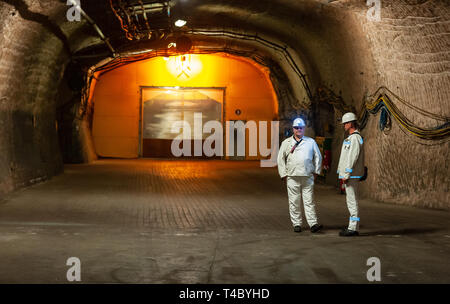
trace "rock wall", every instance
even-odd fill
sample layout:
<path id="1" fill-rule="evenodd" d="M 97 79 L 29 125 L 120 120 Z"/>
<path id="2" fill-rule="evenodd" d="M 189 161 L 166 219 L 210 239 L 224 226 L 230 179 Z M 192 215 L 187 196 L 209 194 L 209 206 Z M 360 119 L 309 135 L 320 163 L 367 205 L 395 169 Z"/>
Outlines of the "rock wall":
<path id="1" fill-rule="evenodd" d="M 365 95 L 372 94 L 381 86 L 385 86 L 409 104 L 432 113 L 450 117 L 450 35 L 449 30 L 450 18 L 450 4 L 446 1 L 381 1 L 381 21 L 372 21 L 367 18 L 367 8 L 354 1 L 343 1 L 323 11 L 328 16 L 331 23 L 324 25 L 322 34 L 324 45 L 320 51 L 310 50 L 317 72 L 312 80 L 316 87 L 326 86 L 342 97 L 345 104 L 359 112 Z M 369 117 L 369 122 L 362 133 L 365 138 L 365 155 L 370 174 L 368 179 L 361 188 L 362 195 L 386 202 L 399 204 L 446 209 L 450 208 L 450 198 L 449 141 L 429 141 L 420 139 L 410 134 L 393 119 L 391 130 L 382 132 L 378 128 L 379 114 Z M 437 127 L 445 122 L 428 117 L 405 105 L 392 94 L 388 93 L 392 100 L 402 113 L 416 125 L 426 128 Z M 338 120 L 343 112 L 335 111 L 335 124 L 336 130 L 333 143 L 333 164 L 332 173 L 336 171 L 340 148 L 344 136 L 341 125 Z M 326 52 L 327 47 L 335 50 L 335 54 L 329 58 Z M 336 185 L 336 175 L 332 174 L 328 182 Z"/>
<path id="2" fill-rule="evenodd" d="M 49 24 L 39 22 L 39 14 L 32 15 L 26 6 L 21 6 L 17 8 L 12 5 L 0 2 L 0 131 L 0 194 L 0 198 L 6 193 L 23 186 L 29 185 L 49 178 L 62 171 L 62 162 L 57 137 L 55 110 L 55 96 L 62 71 L 64 47 L 63 42 L 45 27 Z M 37 21 L 27 20 L 36 17 Z"/>
<path id="3" fill-rule="evenodd" d="M 345 107 L 359 113 L 365 96 L 372 94 L 381 86 L 386 86 L 404 101 L 423 110 L 446 117 L 450 117 L 450 3 L 445 1 L 403 0 L 395 1 L 381 0 L 381 19 L 377 21 L 368 19 L 369 8 L 364 1 L 335 1 L 325 4 L 309 2 L 285 3 L 290 10 L 279 9 L 278 15 L 283 16 L 292 26 L 278 23 L 278 29 L 284 40 L 296 49 L 307 69 L 306 73 L 314 91 L 322 87 L 330 89 L 342 100 Z M 368 179 L 361 187 L 361 195 L 385 202 L 435 208 L 450 208 L 449 141 L 426 141 L 409 134 L 394 120 L 390 131 L 382 132 L 378 129 L 379 113 L 370 117 L 369 122 L 364 130 L 366 159 L 370 174 Z M 335 109 L 334 118 L 333 159 L 331 173 L 327 179 L 328 183 L 337 185 L 336 169 L 344 133 L 339 121 L 343 113 Z M 402 113 L 416 125 L 426 128 L 437 127 L 445 122 L 424 116 L 410 107 L 404 105 L 392 95 L 388 94 Z"/>
<path id="4" fill-rule="evenodd" d="M 362 27 L 367 34 L 374 59 L 374 64 L 378 74 L 376 87 L 383 85 L 389 88 L 397 95 L 412 105 L 432 113 L 450 117 L 450 3 L 446 1 L 386 1 L 382 8 L 381 22 L 365 22 Z M 372 176 L 362 188 L 369 196 L 386 202 L 436 208 L 450 208 L 450 196 L 448 190 L 450 186 L 449 153 L 450 142 L 428 141 L 409 135 L 397 122 L 393 122 L 392 130 L 385 134 L 377 130 L 376 126 L 379 116 L 370 118 L 370 123 L 364 133 L 367 139 L 366 159 L 371 168 Z M 444 122 L 427 117 L 404 105 L 393 97 L 392 99 L 406 117 L 419 126 L 428 128 L 437 127 Z"/>

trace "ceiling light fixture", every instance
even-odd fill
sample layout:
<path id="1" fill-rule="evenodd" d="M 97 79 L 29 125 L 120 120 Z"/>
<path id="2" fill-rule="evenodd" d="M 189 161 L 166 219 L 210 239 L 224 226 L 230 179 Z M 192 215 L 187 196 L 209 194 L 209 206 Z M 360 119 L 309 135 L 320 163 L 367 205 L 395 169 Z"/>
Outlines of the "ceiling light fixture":
<path id="1" fill-rule="evenodd" d="M 180 27 L 184 27 L 182 26 L 186 25 L 187 22 L 185 20 L 179 19 L 175 22 L 175 26 Z"/>

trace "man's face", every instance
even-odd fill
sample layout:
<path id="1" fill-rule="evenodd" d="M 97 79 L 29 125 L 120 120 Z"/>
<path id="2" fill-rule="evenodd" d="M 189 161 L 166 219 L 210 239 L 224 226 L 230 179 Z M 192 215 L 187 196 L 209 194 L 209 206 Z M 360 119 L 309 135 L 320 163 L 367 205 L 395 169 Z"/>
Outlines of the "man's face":
<path id="1" fill-rule="evenodd" d="M 348 123 L 344 123 L 344 130 L 347 131 L 351 128 L 351 122 L 346 122 Z"/>
<path id="2" fill-rule="evenodd" d="M 293 127 L 293 131 L 296 137 L 301 138 L 303 137 L 304 133 L 305 127 Z"/>

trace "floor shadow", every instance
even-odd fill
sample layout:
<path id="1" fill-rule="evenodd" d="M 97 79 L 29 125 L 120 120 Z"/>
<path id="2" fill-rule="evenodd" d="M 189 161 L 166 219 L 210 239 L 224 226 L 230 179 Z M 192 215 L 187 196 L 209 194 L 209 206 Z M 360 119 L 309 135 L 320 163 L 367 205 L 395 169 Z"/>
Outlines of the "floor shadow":
<path id="1" fill-rule="evenodd" d="M 339 230 L 339 231 L 348 227 L 349 226 L 343 225 L 329 225 L 323 224 L 324 228 L 323 227 L 323 231 L 330 230 Z"/>
<path id="2" fill-rule="evenodd" d="M 441 230 L 440 228 L 402 228 L 404 229 L 390 230 L 381 230 L 364 232 L 360 232 L 360 236 L 369 236 L 388 235 L 408 235 L 421 234 L 434 233 Z"/>
<path id="3" fill-rule="evenodd" d="M 384 236 L 384 235 L 388 236 L 399 235 L 408 235 L 421 234 L 434 233 L 443 229 L 441 228 L 404 228 L 392 230 L 378 230 L 368 231 L 363 228 L 365 227 L 360 227 L 359 236 Z M 330 230 L 338 230 L 340 231 L 348 227 L 344 225 L 324 225 L 323 232 Z"/>

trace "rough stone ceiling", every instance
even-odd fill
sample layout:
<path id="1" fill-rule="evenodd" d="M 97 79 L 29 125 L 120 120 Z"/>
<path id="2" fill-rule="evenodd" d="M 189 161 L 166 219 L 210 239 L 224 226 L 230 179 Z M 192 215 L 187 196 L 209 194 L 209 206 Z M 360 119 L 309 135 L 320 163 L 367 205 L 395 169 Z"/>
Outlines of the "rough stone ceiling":
<path id="1" fill-rule="evenodd" d="M 178 0 L 170 1 L 173 11 L 182 11 L 189 24 L 182 30 L 193 29 L 233 29 L 237 31 L 253 32 L 274 37 L 289 44 L 290 35 L 294 31 L 319 31 L 320 27 L 324 26 L 325 20 L 319 20 L 321 12 L 340 5 L 349 10 L 366 10 L 364 3 L 353 5 L 354 1 L 294 0 L 249 0 L 245 1 L 235 0 L 214 0 Z M 90 25 L 86 22 L 67 22 L 66 17 L 67 6 L 65 0 L 1 0 L 11 5 L 25 18 L 39 22 L 56 32 L 55 25 L 59 26 L 67 38 L 72 51 L 75 52 L 89 45 L 102 43 Z M 129 45 L 130 41 L 126 39 L 123 31 L 117 18 L 112 11 L 109 0 L 81 0 L 81 6 L 98 25 L 114 47 L 119 48 L 124 45 Z"/>
<path id="2" fill-rule="evenodd" d="M 191 29 L 224 29 L 250 33 L 256 33 L 277 39 L 287 45 L 291 44 L 293 35 L 303 37 L 305 41 L 311 41 L 312 36 L 320 36 L 326 28 L 331 27 L 351 13 L 362 15 L 366 14 L 367 8 L 365 1 L 346 0 L 206 0 L 171 0 L 172 11 L 182 11 L 188 23 L 183 31 Z M 13 10 L 17 10 L 23 18 L 41 23 L 60 37 L 64 34 L 72 52 L 76 52 L 93 45 L 101 46 L 102 43 L 91 26 L 86 21 L 78 22 L 68 22 L 66 18 L 67 5 L 65 0 L 0 0 L 0 5 L 10 4 Z M 114 47 L 119 49 L 124 46 L 130 47 L 133 43 L 127 40 L 118 20 L 111 9 L 110 0 L 80 0 L 82 7 L 97 24 Z M 417 5 L 427 2 L 426 0 L 410 0 L 408 4 Z M 384 1 L 388 5 L 395 5 L 395 1 Z"/>
<path id="3" fill-rule="evenodd" d="M 337 22 L 351 12 L 357 12 L 364 14 L 367 9 L 364 1 L 282 0 L 172 0 L 170 4 L 173 12 L 180 12 L 189 23 L 180 30 L 176 28 L 179 32 L 185 32 L 191 30 L 223 30 L 261 36 L 285 46 L 294 47 L 304 63 L 310 61 L 306 44 L 318 45 L 326 43 L 322 34 L 330 28 L 336 28 Z M 71 54 L 105 54 L 104 58 L 110 52 L 89 23 L 83 18 L 81 22 L 70 22 L 65 18 L 68 7 L 65 0 L 0 0 L 0 5 L 10 5 L 12 11 L 18 11 L 22 18 L 40 23 L 62 41 Z M 125 50 L 142 49 L 142 43 L 148 49 L 157 49 L 167 47 L 167 36 L 162 39 L 153 39 L 146 41 L 131 41 L 126 38 L 118 20 L 111 8 L 110 0 L 80 0 L 82 7 L 86 12 L 96 23 L 115 49 L 119 52 Z M 205 37 L 201 37 L 202 43 L 205 43 Z"/>
<path id="4" fill-rule="evenodd" d="M 383 21 L 381 25 L 366 21 L 367 6 L 366 1 L 356 0 L 325 1 L 315 0 L 254 0 L 250 1 L 232 0 L 176 0 L 171 2 L 173 13 L 182 10 L 188 23 L 180 32 L 210 30 L 257 35 L 289 49 L 303 72 L 307 75 L 308 81 L 313 89 L 321 84 L 337 86 L 336 93 L 349 94 L 344 98 L 360 100 L 360 87 L 367 85 L 370 78 L 375 79 L 385 73 L 377 72 L 377 61 L 373 56 L 382 48 L 389 47 L 391 42 L 400 43 L 398 50 L 404 46 L 403 40 L 412 38 L 409 22 L 414 26 L 424 26 L 433 30 L 434 26 L 445 26 L 446 19 L 438 16 L 448 15 L 448 0 L 383 0 Z M 45 30 L 61 40 L 73 56 L 93 56 L 83 65 L 90 66 L 111 55 L 110 51 L 84 17 L 81 22 L 69 22 L 66 17 L 68 7 L 65 0 L 0 0 L 0 5 L 12 14 L 16 12 L 24 19 L 41 24 Z M 152 50 L 166 48 L 168 44 L 167 35 L 162 39 L 152 39 L 138 42 L 128 40 L 117 18 L 111 8 L 109 0 L 81 0 L 82 7 L 97 24 L 117 52 Z M 287 74 L 292 74 L 292 69 L 283 65 L 281 55 L 272 53 L 269 48 L 242 40 L 215 36 L 209 37 L 191 33 L 194 46 L 205 45 L 220 45 L 251 49 L 280 64 Z M 299 86 L 295 75 L 289 76 L 295 91 Z M 394 32 L 402 38 L 395 40 L 385 40 Z M 302 101 L 304 93 L 296 92 L 297 99 Z M 379 62 L 384 60 L 383 53 L 379 53 Z M 366 91 L 375 91 L 375 87 L 362 89 Z M 355 78 L 359 85 L 352 85 Z M 442 30 L 436 27 L 437 32 Z"/>
<path id="5" fill-rule="evenodd" d="M 279 0 L 241 1 L 184 0 L 170 1 L 172 18 L 171 25 L 176 14 L 187 20 L 187 25 L 181 29 L 173 27 L 173 32 L 162 39 L 154 38 L 147 40 L 131 41 L 126 38 L 118 20 L 111 8 L 109 0 L 95 1 L 85 1 L 81 2 L 84 10 L 97 24 L 109 40 L 117 53 L 122 53 L 152 49 L 165 49 L 170 41 L 179 34 L 202 30 L 224 31 L 261 37 L 284 47 L 289 47 L 296 50 L 290 54 L 299 57 L 295 60 L 301 71 L 311 75 L 318 74 L 314 70 L 314 61 L 309 54 L 311 52 L 305 44 L 310 44 L 315 48 L 327 43 L 323 38 L 323 34 L 328 27 L 336 28 L 336 22 L 348 13 L 358 11 L 365 13 L 367 7 L 360 1 L 322 1 L 316 0 L 294 1 Z M 101 54 L 104 58 L 109 53 L 108 49 L 93 31 L 91 26 L 85 22 L 79 25 L 70 38 L 72 51 L 85 55 Z M 206 45 L 222 45 L 236 49 L 246 48 L 247 52 L 253 48 L 255 52 L 262 52 L 263 56 L 273 58 L 277 57 L 269 47 L 260 45 L 248 41 L 217 36 L 207 37 L 190 33 L 195 46 Z M 304 94 L 299 88 L 303 86 L 295 75 L 289 75 L 295 91 L 300 90 L 295 94 L 299 100 L 304 100 Z M 286 58 L 276 58 L 277 63 Z M 150 16 L 150 27 L 152 25 Z"/>

